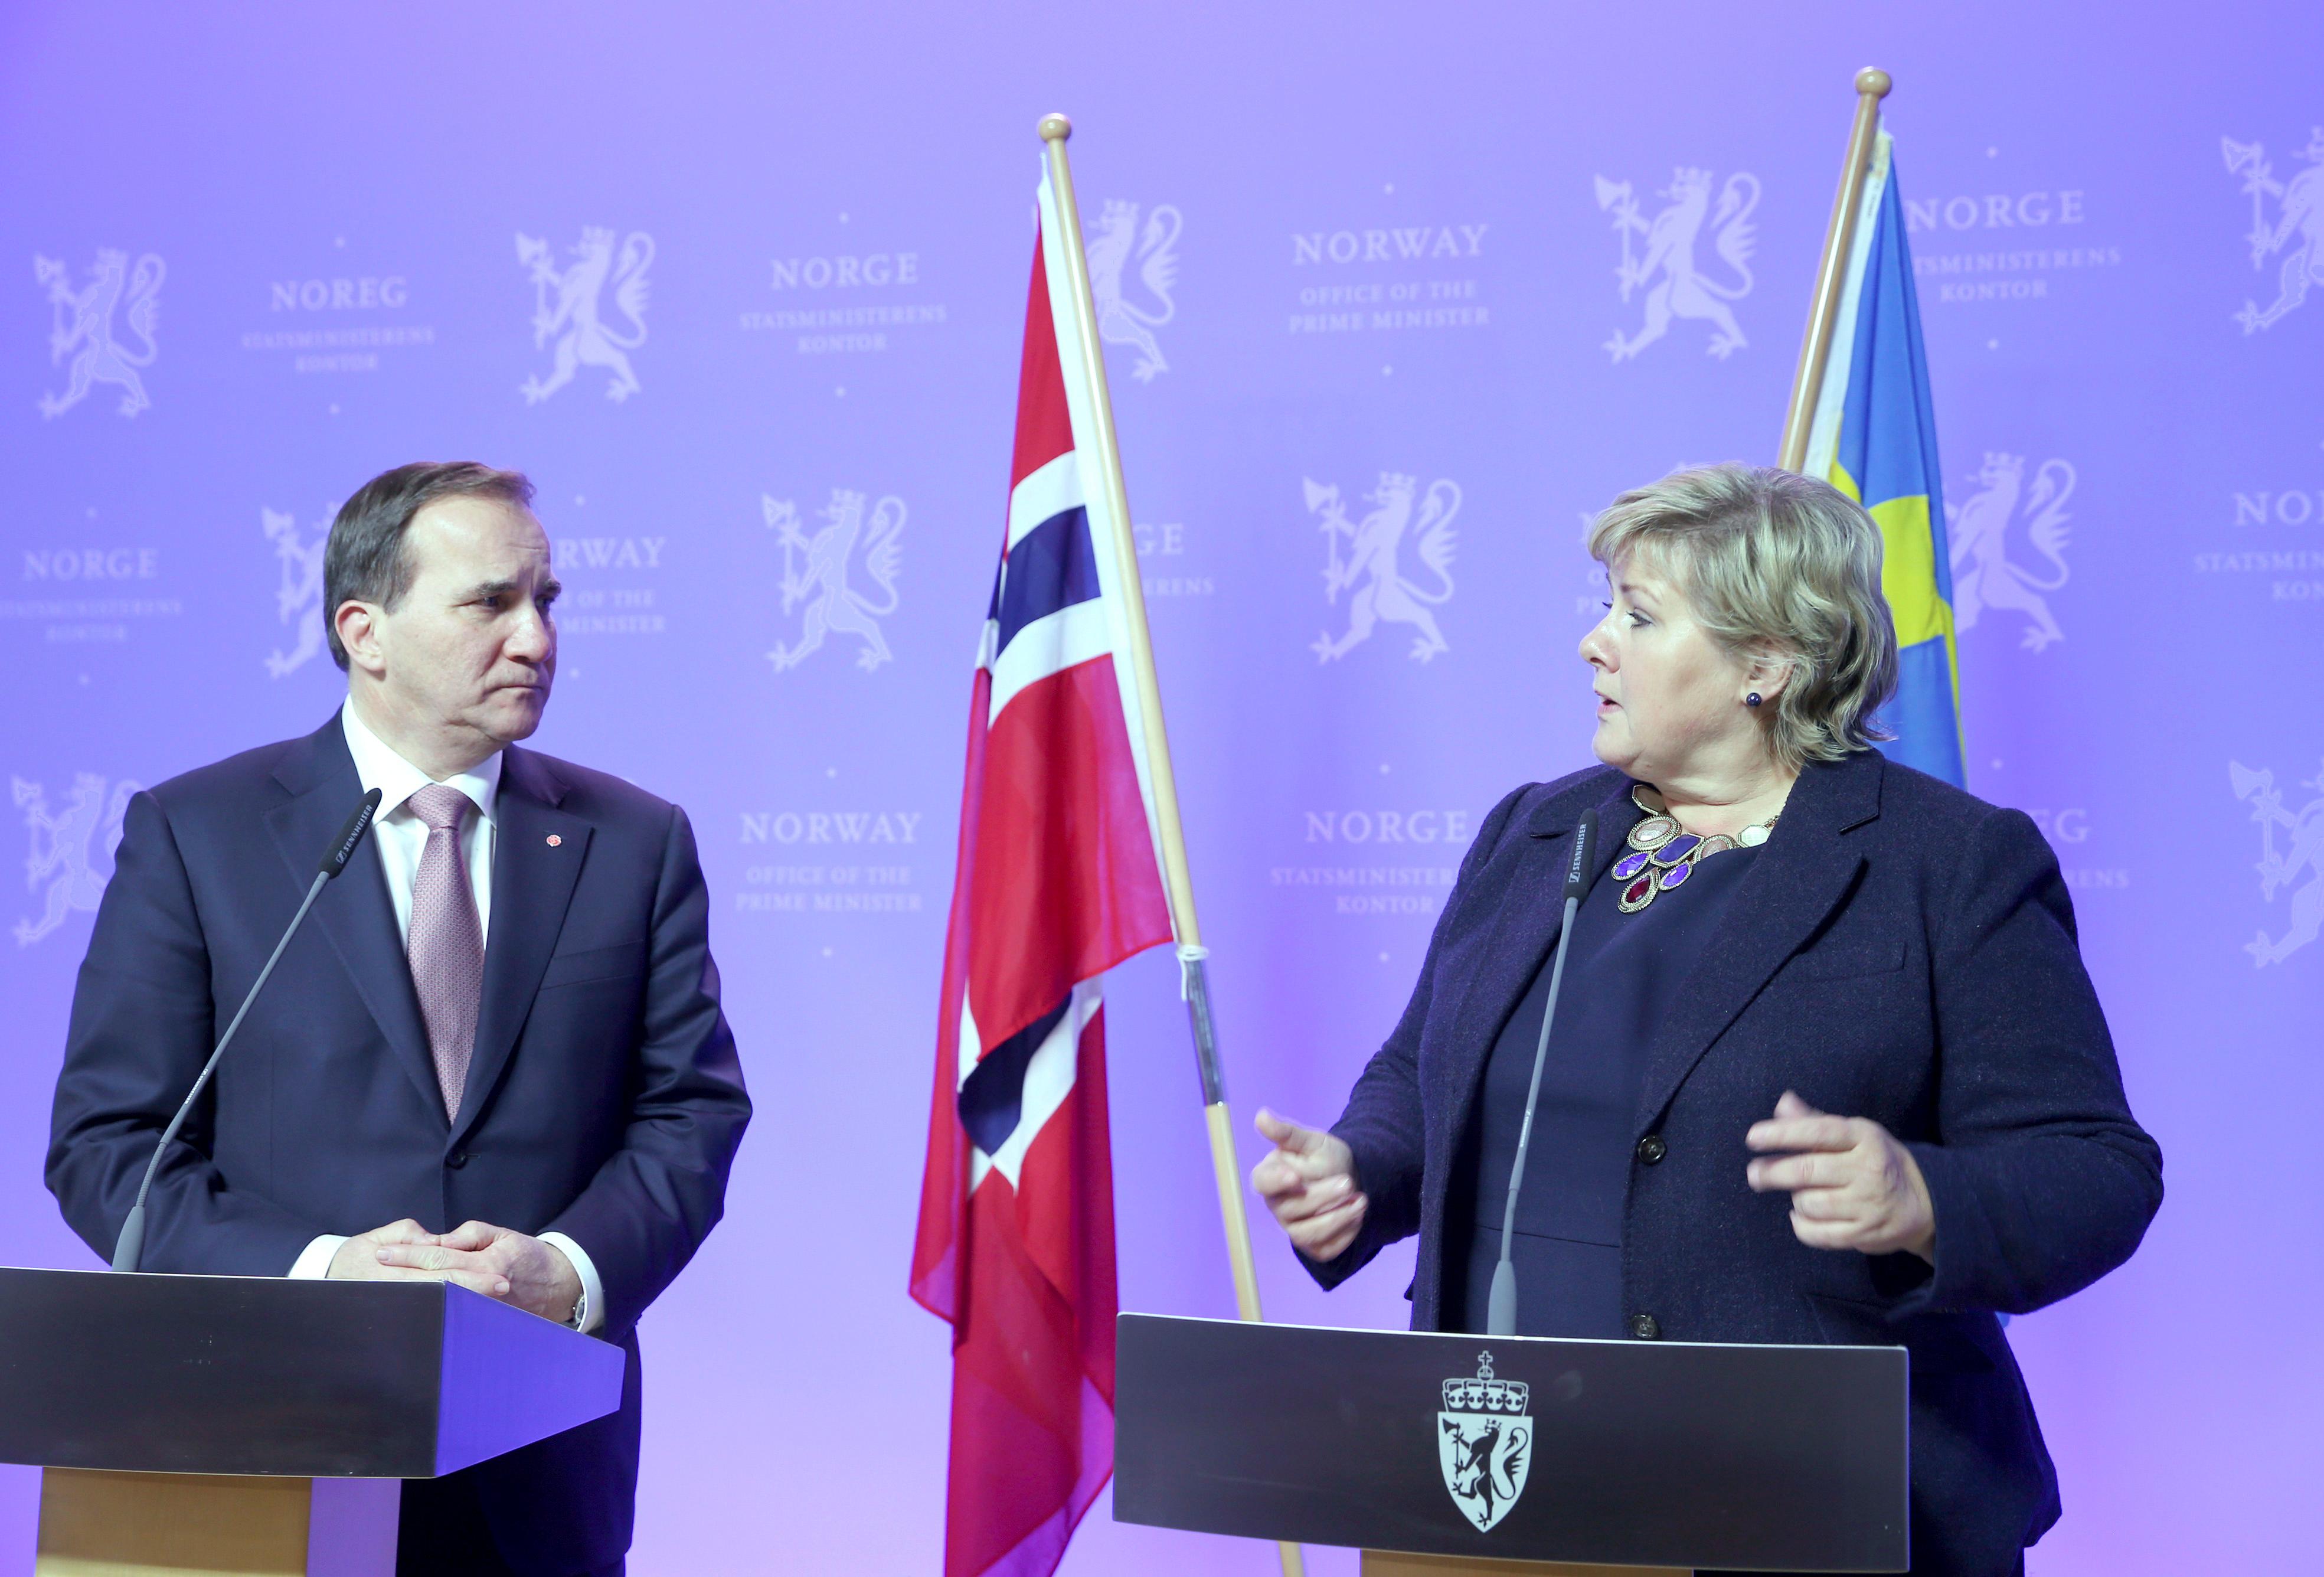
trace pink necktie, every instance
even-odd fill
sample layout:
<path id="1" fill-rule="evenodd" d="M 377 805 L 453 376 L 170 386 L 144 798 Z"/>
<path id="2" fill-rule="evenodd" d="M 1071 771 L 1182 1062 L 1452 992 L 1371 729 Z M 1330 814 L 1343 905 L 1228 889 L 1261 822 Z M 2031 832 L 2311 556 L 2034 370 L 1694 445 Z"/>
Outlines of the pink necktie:
<path id="1" fill-rule="evenodd" d="M 426 1028 L 447 1119 L 457 1114 L 469 1069 L 480 1006 L 484 952 L 482 929 L 461 847 L 460 828 L 473 804 L 465 793 L 447 785 L 430 785 L 413 793 L 407 802 L 429 834 L 413 886 L 407 945 L 408 963 Z"/>

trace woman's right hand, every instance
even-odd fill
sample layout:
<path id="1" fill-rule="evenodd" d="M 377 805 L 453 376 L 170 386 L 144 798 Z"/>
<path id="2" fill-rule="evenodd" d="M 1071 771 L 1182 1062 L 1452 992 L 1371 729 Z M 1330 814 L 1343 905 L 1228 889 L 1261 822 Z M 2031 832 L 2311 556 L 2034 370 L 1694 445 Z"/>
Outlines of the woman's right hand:
<path id="1" fill-rule="evenodd" d="M 1261 1109 L 1256 1119 L 1257 1130 L 1276 1147 L 1252 1171 L 1251 1183 L 1297 1249 L 1312 1259 L 1327 1262 L 1346 1250 L 1359 1234 L 1368 1206 L 1368 1197 L 1358 1188 L 1352 1153 L 1346 1143 L 1329 1132 L 1305 1128 Z"/>

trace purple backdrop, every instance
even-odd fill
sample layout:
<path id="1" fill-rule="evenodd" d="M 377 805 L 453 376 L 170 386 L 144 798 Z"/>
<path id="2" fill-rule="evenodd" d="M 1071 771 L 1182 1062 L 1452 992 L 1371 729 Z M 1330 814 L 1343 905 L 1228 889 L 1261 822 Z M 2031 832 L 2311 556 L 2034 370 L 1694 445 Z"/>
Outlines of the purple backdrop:
<path id="1" fill-rule="evenodd" d="M 2317 1112 L 2324 919 L 2324 405 L 2317 391 L 2324 273 L 2324 18 L 2296 0 L 2204 11 L 1955 5 L 1914 18 L 1856 7 L 1234 6 L 473 6 L 169 8 L 14 0 L 0 19 L 0 639 L 11 687 L 0 750 L 27 880 L 0 899 L 8 1055 L 0 1070 L 0 1194 L 17 1263 L 89 1266 L 39 1183 L 47 1110 L 75 969 L 131 789 L 322 720 L 341 687 L 319 641 L 317 546 L 337 500 L 389 463 L 469 455 L 531 472 L 568 586 L 558 696 L 538 742 L 682 801 L 700 831 L 733 1021 L 761 1106 L 720 1232 L 644 1324 L 650 1377 L 637 1572 L 934 1572 L 940 1555 L 945 1334 L 905 1298 L 970 663 L 1002 521 L 1041 111 L 1065 109 L 1114 341 L 1107 346 L 1235 1098 L 1324 1120 L 1400 1007 L 1462 845 L 1499 794 L 1585 762 L 1589 706 L 1572 644 L 1596 611 L 1579 524 L 1616 491 L 1683 462 L 1772 456 L 1858 65 L 1886 66 L 1954 520 L 1971 787 L 2039 819 L 2063 861 L 2135 1105 L 2167 1152 L 2171 1199 L 2135 1262 L 2089 1293 L 2011 1326 L 2060 1469 L 2067 1517 L 2032 1556 L 2036 1573 L 2308 1569 L 2319 1403 Z M 1110 1015 L 1124 1306 L 1231 1313 L 1193 1070 L 1167 956 L 1119 971 Z M 1457 511 L 1448 581 L 1408 553 L 1397 569 L 1434 621 L 1357 633 L 1322 576 L 1350 525 L 1410 494 Z M 1267 1549 L 1114 1526 L 1100 1505 L 1066 1571 L 1265 1572 Z M 1270 1236 L 1260 1268 L 1272 1314 L 1314 1323 L 1400 1324 L 1406 1251 L 1326 1300 Z M 900 573 L 816 582 L 803 545 L 850 515 L 896 529 Z M 1692 262 L 1641 280 L 1645 228 L 1702 189 Z M 32 1487 L 21 1471 L 0 1482 L 0 1569 L 26 1569 Z M 1655 289 L 1706 307 L 1639 345 Z M 803 652 L 816 604 L 848 619 Z"/>

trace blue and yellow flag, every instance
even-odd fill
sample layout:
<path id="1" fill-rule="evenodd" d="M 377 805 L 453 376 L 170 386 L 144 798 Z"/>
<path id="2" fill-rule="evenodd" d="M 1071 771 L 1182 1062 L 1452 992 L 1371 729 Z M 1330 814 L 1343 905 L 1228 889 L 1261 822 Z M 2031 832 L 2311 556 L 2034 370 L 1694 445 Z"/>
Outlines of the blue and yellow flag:
<path id="1" fill-rule="evenodd" d="M 1960 786 L 1965 782 L 1950 569 L 1932 400 L 1903 206 L 1893 176 L 1891 140 L 1884 132 L 1877 140 L 1804 467 L 1865 505 L 1885 540 L 1884 590 L 1895 620 L 1902 662 L 1897 693 L 1880 718 L 1896 738 L 1883 748 L 1891 758 Z"/>

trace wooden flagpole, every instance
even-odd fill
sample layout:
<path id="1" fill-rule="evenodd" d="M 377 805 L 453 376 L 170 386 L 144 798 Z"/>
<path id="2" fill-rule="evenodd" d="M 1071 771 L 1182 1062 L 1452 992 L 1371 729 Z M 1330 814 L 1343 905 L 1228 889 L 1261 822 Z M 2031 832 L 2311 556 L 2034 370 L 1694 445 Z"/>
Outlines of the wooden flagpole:
<path id="1" fill-rule="evenodd" d="M 1804 463 L 1834 330 L 1865 182 L 1877 134 L 1880 102 L 1891 89 L 1892 78 L 1883 70 L 1868 67 L 1856 74 L 1855 85 L 1858 97 L 1840 184 L 1815 282 L 1801 357 L 1783 430 L 1778 466 L 1796 473 Z"/>
<path id="2" fill-rule="evenodd" d="M 1201 943 L 1167 732 L 1074 190 L 1065 148 L 1073 128 L 1066 115 L 1051 113 L 1039 121 L 1062 232 L 1058 239 L 1066 255 L 1084 378 L 1091 391 L 1094 433 L 1113 530 L 1116 562 L 1124 567 L 1122 588 L 1167 892 L 1193 1031 L 1217 1187 L 1240 1317 L 1251 1323 L 1262 1320 L 1249 1220 L 1207 990 L 1206 953 Z M 1298 1544 L 1278 1545 L 1285 1577 L 1303 1577 L 1304 1563 Z"/>

